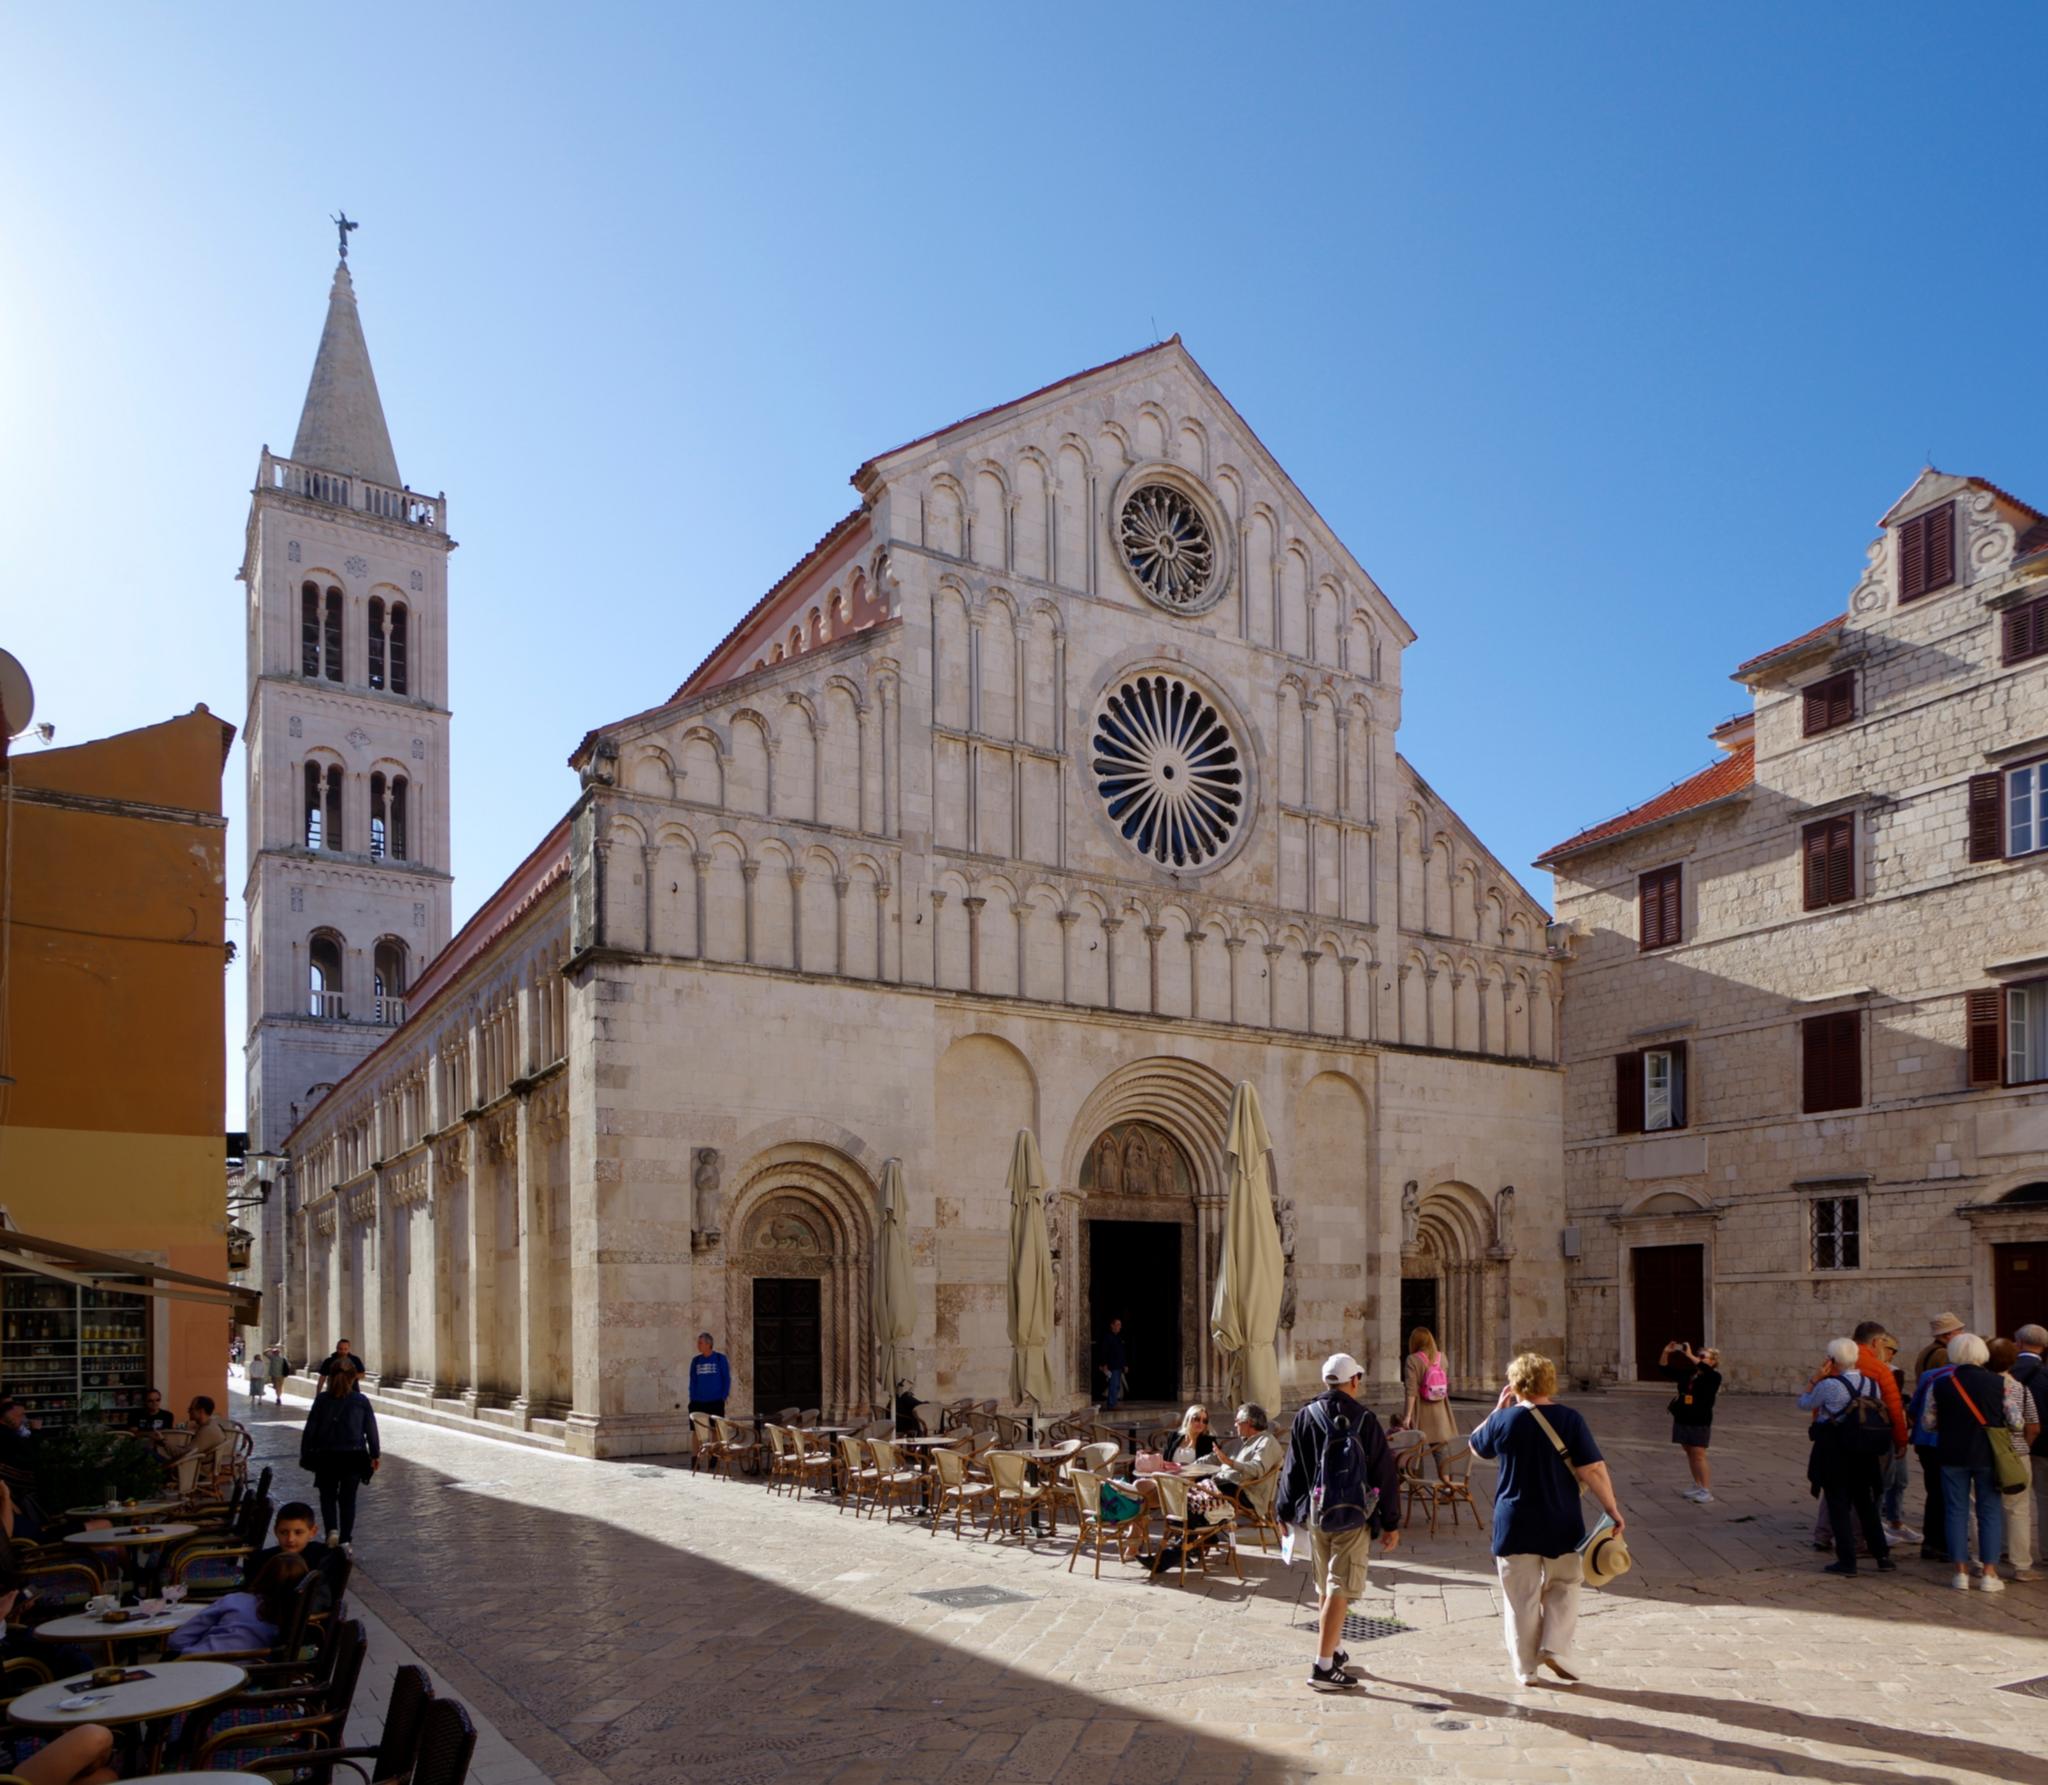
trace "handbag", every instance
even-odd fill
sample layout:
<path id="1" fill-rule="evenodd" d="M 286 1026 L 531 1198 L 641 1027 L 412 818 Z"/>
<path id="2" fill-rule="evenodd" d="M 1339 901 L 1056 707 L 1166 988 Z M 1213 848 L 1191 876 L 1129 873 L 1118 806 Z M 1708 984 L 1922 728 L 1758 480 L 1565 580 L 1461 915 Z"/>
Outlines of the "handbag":
<path id="1" fill-rule="evenodd" d="M 1991 1426 L 1968 1394 L 1959 1377 L 1951 1377 L 1957 1392 L 1985 1432 L 1991 1452 L 1994 1478 L 2002 1494 L 2018 1494 L 2029 1486 L 2031 1473 L 2029 1463 L 2017 1447 L 2017 1441 L 2007 1425 Z"/>

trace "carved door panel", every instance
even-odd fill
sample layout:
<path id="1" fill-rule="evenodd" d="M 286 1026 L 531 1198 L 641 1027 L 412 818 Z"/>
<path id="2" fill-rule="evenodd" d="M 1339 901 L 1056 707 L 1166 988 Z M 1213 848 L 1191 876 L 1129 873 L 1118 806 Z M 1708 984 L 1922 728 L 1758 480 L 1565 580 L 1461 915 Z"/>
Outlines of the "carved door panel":
<path id="1" fill-rule="evenodd" d="M 819 1279 L 813 1278 L 756 1278 L 753 1283 L 753 1356 L 755 1412 L 771 1416 L 790 1406 L 806 1409 L 822 1405 L 822 1359 Z"/>

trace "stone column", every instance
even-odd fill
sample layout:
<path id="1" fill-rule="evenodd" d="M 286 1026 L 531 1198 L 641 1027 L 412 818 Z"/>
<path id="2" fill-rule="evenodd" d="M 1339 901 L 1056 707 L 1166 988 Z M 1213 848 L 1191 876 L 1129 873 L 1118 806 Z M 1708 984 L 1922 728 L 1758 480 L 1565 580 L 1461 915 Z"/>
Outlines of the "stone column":
<path id="1" fill-rule="evenodd" d="M 706 906 L 707 872 L 711 858 L 707 852 L 695 849 L 691 856 L 694 890 L 694 937 L 695 957 L 701 961 L 706 955 L 707 937 L 707 915 Z"/>
<path id="2" fill-rule="evenodd" d="M 1028 933 L 1026 926 L 1032 915 L 1032 908 L 1027 900 L 1011 904 L 1016 936 L 1016 995 L 1021 998 L 1027 994 Z"/>
<path id="3" fill-rule="evenodd" d="M 846 937 L 846 895 L 851 883 L 847 875 L 835 875 L 832 884 L 834 895 L 834 972 L 843 977 L 848 975 Z"/>
<path id="4" fill-rule="evenodd" d="M 1359 957 L 1351 954 L 1338 957 L 1341 972 L 1342 1018 L 1342 1033 L 1346 1039 L 1358 1039 L 1354 1032 L 1353 991 L 1353 971 L 1359 963 Z"/>
<path id="5" fill-rule="evenodd" d="M 760 871 L 759 859 L 749 859 L 742 862 L 744 917 L 744 964 L 753 965 L 756 959 L 755 904 L 755 887 Z"/>
<path id="6" fill-rule="evenodd" d="M 968 928 L 968 959 L 969 991 L 980 992 L 980 916 L 987 902 L 985 896 L 969 895 L 962 902 L 967 914 Z"/>
<path id="7" fill-rule="evenodd" d="M 887 980 L 887 940 L 888 904 L 891 888 L 887 880 L 878 880 L 875 887 L 876 919 L 876 944 L 875 977 L 878 983 Z"/>
<path id="8" fill-rule="evenodd" d="M 1267 1028 L 1277 1028 L 1277 972 L 1278 962 L 1285 952 L 1284 945 L 1276 943 L 1264 945 L 1263 952 L 1268 963 L 1266 972 L 1267 988 Z"/>
<path id="9" fill-rule="evenodd" d="M 1188 966 L 1190 990 L 1190 1020 L 1201 1019 L 1201 980 L 1199 967 L 1200 945 L 1206 938 L 1207 932 L 1200 928 L 1191 928 L 1186 937 L 1188 949 Z"/>
<path id="10" fill-rule="evenodd" d="M 1122 928 L 1123 919 L 1116 917 L 1104 917 L 1102 926 L 1105 934 L 1107 1008 L 1115 1010 L 1118 1006 L 1116 933 Z"/>
<path id="11" fill-rule="evenodd" d="M 377 1365 L 379 1385 L 403 1381 L 407 1362 L 398 1349 L 397 1297 L 405 1288 L 394 1267 L 395 1235 L 392 1167 L 380 1165 L 372 1173 L 370 1223 L 375 1262 L 375 1307 L 366 1307 L 367 1345 L 374 1348 L 365 1352 Z"/>
<path id="12" fill-rule="evenodd" d="M 641 850 L 643 861 L 643 929 L 642 946 L 645 953 L 655 953 L 655 893 L 656 867 L 660 852 L 658 846 L 642 845 Z"/>
<path id="13" fill-rule="evenodd" d="M 1228 992 L 1228 1019 L 1233 1025 L 1239 1022 L 1239 994 L 1238 983 L 1241 952 L 1244 946 L 1244 938 L 1235 934 L 1224 937 L 1224 946 L 1227 954 Z"/>
<path id="14" fill-rule="evenodd" d="M 807 877 L 807 870 L 793 865 L 786 871 L 790 888 L 792 969 L 801 971 L 803 966 L 802 931 L 802 890 Z"/>
<path id="15" fill-rule="evenodd" d="M 1149 924 L 1143 927 L 1148 945 L 1148 1011 L 1156 1016 L 1160 1011 L 1160 989 L 1159 944 L 1166 932 L 1163 925 Z"/>
<path id="16" fill-rule="evenodd" d="M 544 1318 L 548 1295 L 548 1239 L 541 1198 L 541 1168 L 536 1156 L 541 1125 L 537 1118 L 534 1091 L 521 1093 L 516 1104 L 514 1183 L 517 1230 L 517 1291 L 519 1298 L 519 1390 L 513 1405 L 520 1430 L 529 1430 L 545 1361 Z M 545 1097 L 551 1085 L 538 1094 Z"/>
<path id="17" fill-rule="evenodd" d="M 1060 931 L 1061 959 L 1061 1001 L 1067 1003 L 1072 1003 L 1071 984 L 1071 944 L 1074 924 L 1078 921 L 1079 913 L 1070 908 L 1063 908 L 1055 914 Z"/>
<path id="18" fill-rule="evenodd" d="M 1301 952 L 1305 967 L 1306 1003 L 1305 1026 L 1310 1033 L 1316 1032 L 1317 970 L 1322 957 L 1319 949 L 1306 949 Z"/>
<path id="19" fill-rule="evenodd" d="M 493 1326 L 497 1293 L 494 1218 L 500 1150 L 490 1132 L 493 1118 L 484 1116 L 465 1117 L 470 1164 L 465 1221 L 462 1236 L 462 1258 L 469 1294 L 465 1309 L 465 1377 L 458 1390 L 467 1412 L 474 1416 L 490 1371 L 489 1357 L 495 1348 Z"/>

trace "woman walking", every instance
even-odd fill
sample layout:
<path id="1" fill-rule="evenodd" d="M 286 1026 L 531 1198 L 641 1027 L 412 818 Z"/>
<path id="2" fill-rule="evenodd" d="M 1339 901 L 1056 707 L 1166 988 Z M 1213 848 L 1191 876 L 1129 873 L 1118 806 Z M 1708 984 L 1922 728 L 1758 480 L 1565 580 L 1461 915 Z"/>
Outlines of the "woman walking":
<path id="1" fill-rule="evenodd" d="M 1946 1347 L 1951 1373 L 1937 1381 L 1923 1413 L 1924 1425 L 1935 1434 L 1948 1553 L 1953 1570 L 1951 1586 L 1960 1591 L 1970 1589 L 1969 1550 L 1974 1492 L 1977 1549 L 1982 1572 L 1978 1584 L 1985 1593 L 2006 1590 L 1996 1570 L 2004 1543 L 2004 1511 L 1994 1472 L 1988 1421 L 2004 1419 L 2004 1384 L 1987 1368 L 1988 1346 L 1982 1338 L 1964 1331 L 1951 1334 Z"/>
<path id="2" fill-rule="evenodd" d="M 329 1373 L 308 1414 L 300 1446 L 300 1466 L 312 1473 L 319 1496 L 328 1547 L 348 1544 L 352 1539 L 358 1490 L 380 1466 L 380 1446 L 374 1410 L 359 1386 L 360 1372 L 338 1368 Z"/>
<path id="3" fill-rule="evenodd" d="M 1682 1447 L 1693 1481 L 1693 1488 L 1680 1490 L 1682 1496 L 1701 1504 L 1714 1503 L 1708 1452 L 1714 1406 L 1722 1381 L 1719 1350 L 1711 1347 L 1696 1353 L 1687 1341 L 1674 1340 L 1665 1346 L 1660 1362 L 1665 1374 L 1673 1380 L 1676 1390 L 1668 1409 L 1673 1419 L 1671 1442 Z"/>
<path id="4" fill-rule="evenodd" d="M 1448 1359 L 1427 1327 L 1418 1326 L 1410 1331 L 1403 1375 L 1407 1397 L 1397 1430 L 1414 1429 L 1423 1437 L 1441 1478 L 1445 1448 L 1456 1440 L 1457 1434 L 1450 1407 Z"/>
<path id="5" fill-rule="evenodd" d="M 1558 1381 L 1553 1361 L 1533 1352 L 1514 1358 L 1494 1412 L 1470 1437 L 1474 1453 L 1501 1463 L 1495 1497 L 1492 1548 L 1503 1589 L 1505 1633 L 1516 1683 L 1525 1687 L 1539 1684 L 1539 1667 L 1547 1667 L 1569 1686 L 1580 1676 L 1568 1665 L 1584 1571 L 1578 1549 L 1587 1536 L 1580 1494 L 1589 1491 L 1620 1533 L 1625 1526 L 1604 1460 L 1582 1415 L 1553 1400 Z"/>

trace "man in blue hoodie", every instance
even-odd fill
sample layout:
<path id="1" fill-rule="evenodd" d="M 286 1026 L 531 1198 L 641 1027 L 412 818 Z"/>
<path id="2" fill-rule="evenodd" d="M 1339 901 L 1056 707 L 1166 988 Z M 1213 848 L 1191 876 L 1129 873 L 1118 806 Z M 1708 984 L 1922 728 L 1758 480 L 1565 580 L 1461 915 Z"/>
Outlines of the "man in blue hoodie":
<path id="1" fill-rule="evenodd" d="M 721 1417 L 725 1415 L 731 1380 L 729 1362 L 725 1355 L 715 1349 L 712 1333 L 702 1331 L 697 1338 L 697 1355 L 692 1361 L 690 1369 L 688 1411 Z"/>

